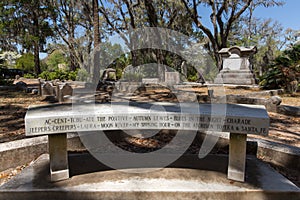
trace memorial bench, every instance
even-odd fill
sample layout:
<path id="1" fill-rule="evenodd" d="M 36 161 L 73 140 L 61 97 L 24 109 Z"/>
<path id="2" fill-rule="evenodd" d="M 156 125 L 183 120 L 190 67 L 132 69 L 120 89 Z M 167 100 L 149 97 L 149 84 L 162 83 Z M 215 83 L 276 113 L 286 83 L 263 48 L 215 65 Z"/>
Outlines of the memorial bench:
<path id="1" fill-rule="evenodd" d="M 26 113 L 25 122 L 26 135 L 31 136 L 48 135 L 48 140 L 50 160 L 50 169 L 51 181 L 57 181 L 69 178 L 68 158 L 67 149 L 67 133 L 74 132 L 81 132 L 103 130 L 114 130 L 151 129 L 158 130 L 165 129 L 184 130 L 225 132 L 230 133 L 229 146 L 229 157 L 227 177 L 229 179 L 243 182 L 245 175 L 247 134 L 267 135 L 269 128 L 269 117 L 264 106 L 258 105 L 228 104 L 198 104 L 194 103 L 184 104 L 158 103 L 138 103 L 130 105 L 119 103 L 107 104 L 87 104 L 75 106 L 71 104 L 66 104 L 46 106 L 31 106 Z M 152 123 L 145 123 L 150 121 Z"/>

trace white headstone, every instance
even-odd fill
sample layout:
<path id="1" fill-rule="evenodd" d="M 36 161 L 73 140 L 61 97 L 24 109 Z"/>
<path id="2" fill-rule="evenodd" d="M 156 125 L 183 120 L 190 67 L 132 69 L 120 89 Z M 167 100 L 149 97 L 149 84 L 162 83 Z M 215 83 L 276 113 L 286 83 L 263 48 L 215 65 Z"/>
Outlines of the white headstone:
<path id="1" fill-rule="evenodd" d="M 242 60 L 238 54 L 231 54 L 230 57 L 224 59 L 223 64 L 223 69 L 234 70 L 240 70 L 241 68 Z"/>
<path id="2" fill-rule="evenodd" d="M 256 47 L 250 47 L 250 48 L 234 46 L 235 47 L 225 48 L 221 49 L 219 52 L 222 58 L 222 69 L 217 76 L 214 82 L 220 84 L 227 84 L 248 85 L 252 85 L 256 83 L 256 80 L 251 68 L 251 65 L 249 60 L 250 56 L 256 53 Z"/>
<path id="3" fill-rule="evenodd" d="M 179 84 L 180 82 L 180 74 L 177 72 L 165 72 L 165 81 L 166 83 L 171 85 L 175 84 Z"/>

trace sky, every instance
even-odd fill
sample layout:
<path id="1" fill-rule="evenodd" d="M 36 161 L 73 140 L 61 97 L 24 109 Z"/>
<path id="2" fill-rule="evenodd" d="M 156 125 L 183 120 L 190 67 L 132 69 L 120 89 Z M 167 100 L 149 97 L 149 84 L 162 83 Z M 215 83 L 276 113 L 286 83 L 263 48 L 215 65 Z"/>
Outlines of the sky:
<path id="1" fill-rule="evenodd" d="M 294 30 L 299 30 L 300 32 L 300 1 L 298 0 L 285 0 L 286 3 L 282 6 L 276 7 L 268 7 L 270 8 L 258 7 L 254 12 L 254 16 L 268 19 L 268 18 L 272 18 L 274 20 L 278 21 L 285 29 L 290 28 Z"/>
<path id="2" fill-rule="evenodd" d="M 261 6 L 256 8 L 253 13 L 253 17 L 265 19 L 269 19 L 270 18 L 274 21 L 278 21 L 282 26 L 285 29 L 290 28 L 294 30 L 299 30 L 300 32 L 300 0 L 281 0 L 285 2 L 285 4 L 281 6 L 271 7 L 266 8 Z M 211 8 L 209 7 L 201 7 L 201 10 L 198 10 L 198 11 L 202 18 L 202 23 L 207 27 L 211 29 L 212 29 L 212 25 L 209 17 L 211 12 Z"/>

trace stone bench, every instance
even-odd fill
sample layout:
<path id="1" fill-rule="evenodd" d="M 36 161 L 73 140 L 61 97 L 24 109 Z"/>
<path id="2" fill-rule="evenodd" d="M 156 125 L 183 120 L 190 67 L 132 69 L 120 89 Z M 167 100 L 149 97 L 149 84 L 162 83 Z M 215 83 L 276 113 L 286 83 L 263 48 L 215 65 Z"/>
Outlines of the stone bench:
<path id="1" fill-rule="evenodd" d="M 48 135 L 48 140 L 50 160 L 50 172 L 52 181 L 57 181 L 69 178 L 69 174 L 67 148 L 67 139 L 66 134 L 72 132 L 81 132 L 105 130 L 130 130 L 134 129 L 155 130 L 167 129 L 172 130 L 182 130 L 208 132 L 223 132 L 230 133 L 229 150 L 228 179 L 244 182 L 246 159 L 246 148 L 247 134 L 267 135 L 269 128 L 269 117 L 264 106 L 259 105 L 227 104 L 200 104 L 194 103 L 182 104 L 160 103 L 137 103 L 128 105 L 124 103 L 110 103 L 108 104 L 88 104 L 78 105 L 66 104 L 34 107 L 34 105 L 28 109 L 25 119 L 26 136 L 31 136 Z"/>

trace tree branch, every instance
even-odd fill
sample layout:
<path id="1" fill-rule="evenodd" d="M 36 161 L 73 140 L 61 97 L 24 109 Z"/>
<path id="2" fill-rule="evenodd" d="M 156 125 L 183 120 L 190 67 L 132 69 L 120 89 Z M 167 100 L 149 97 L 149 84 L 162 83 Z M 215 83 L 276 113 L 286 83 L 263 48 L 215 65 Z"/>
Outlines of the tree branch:
<path id="1" fill-rule="evenodd" d="M 150 26 L 155 27 L 159 26 L 158 25 L 158 20 L 155 9 L 152 3 L 152 0 L 145 0 L 145 6 L 147 11 L 147 15 L 149 20 Z"/>
<path id="2" fill-rule="evenodd" d="M 130 24 L 133 29 L 137 28 L 136 27 L 135 24 L 135 20 L 134 15 L 131 8 L 130 3 L 129 4 L 128 0 L 124 0 L 125 3 L 127 7 L 128 12 L 130 17 L 130 21 L 131 23 Z"/>
<path id="3" fill-rule="evenodd" d="M 238 19 L 245 11 L 250 5 L 253 0 L 247 0 L 247 1 L 243 7 L 235 14 L 236 6 L 237 8 L 237 2 L 235 2 L 235 4 L 233 6 L 231 14 L 227 24 L 225 33 L 224 37 L 224 41 L 227 41 L 227 39 L 229 35 L 230 30 L 234 21 Z M 227 44 L 222 44 L 222 47 L 225 47 L 226 45 Z"/>
<path id="4" fill-rule="evenodd" d="M 211 23 L 212 21 L 214 31 L 214 35 L 215 41 L 218 47 L 221 45 L 219 45 L 218 36 L 218 32 L 216 12 L 216 8 L 215 1 L 213 0 L 209 0 L 209 4 L 210 4 L 212 10 L 212 14 L 210 15 Z"/>
<path id="5" fill-rule="evenodd" d="M 224 0 L 221 7 L 219 9 L 216 15 L 217 21 L 219 26 L 220 32 L 221 43 L 222 45 L 225 41 L 224 40 L 224 24 L 222 18 L 222 16 L 223 12 L 227 10 L 227 0 Z"/>

